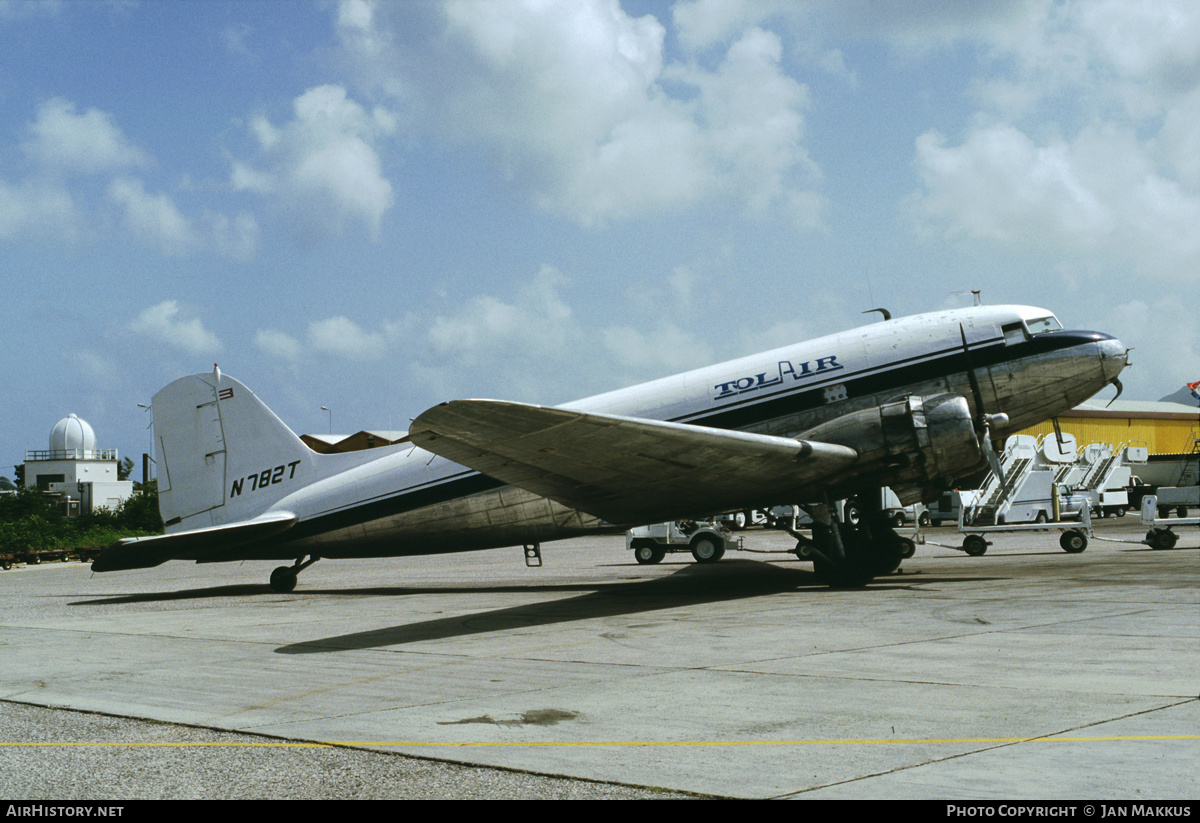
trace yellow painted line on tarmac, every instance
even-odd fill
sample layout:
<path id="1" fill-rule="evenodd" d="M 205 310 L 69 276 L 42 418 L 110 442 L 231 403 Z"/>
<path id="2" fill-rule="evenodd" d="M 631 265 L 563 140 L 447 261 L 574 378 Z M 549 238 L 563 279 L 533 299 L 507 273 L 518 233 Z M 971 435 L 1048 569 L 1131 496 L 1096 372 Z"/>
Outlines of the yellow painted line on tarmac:
<path id="1" fill-rule="evenodd" d="M 604 747 L 711 747 L 734 746 L 842 746 L 964 744 L 1058 743 L 1073 742 L 1143 742 L 1200 741 L 1200 735 L 1126 735 L 1122 736 L 1080 736 L 1046 737 L 874 739 L 775 740 L 757 741 L 355 741 L 277 742 L 0 742 L 0 747 L 162 747 L 170 748 L 210 747 L 315 748 L 338 747 Z"/>
<path id="2" fill-rule="evenodd" d="M 107 747 L 121 748 L 146 747 L 182 748 L 225 747 L 303 748 L 326 748 L 343 744 L 324 742 L 161 742 L 42 742 L 0 742 L 0 748 L 9 747 Z"/>

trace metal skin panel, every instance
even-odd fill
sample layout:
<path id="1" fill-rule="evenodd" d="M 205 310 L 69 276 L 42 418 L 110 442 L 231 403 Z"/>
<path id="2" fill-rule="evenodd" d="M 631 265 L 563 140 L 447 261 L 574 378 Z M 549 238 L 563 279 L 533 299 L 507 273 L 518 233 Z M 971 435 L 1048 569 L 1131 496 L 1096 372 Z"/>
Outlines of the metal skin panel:
<path id="1" fill-rule="evenodd" d="M 154 396 L 155 414 L 159 424 L 157 428 L 159 475 L 159 504 L 164 521 L 176 523 L 185 518 L 196 518 L 202 521 L 197 526 L 214 525 L 207 512 L 224 504 L 225 458 L 226 449 L 216 404 L 216 394 L 212 386 L 193 376 L 172 383 L 173 390 L 164 389 Z"/>
<path id="2" fill-rule="evenodd" d="M 1053 316 L 1046 310 L 1022 306 L 991 306 L 940 312 L 887 321 L 571 403 L 559 409 L 674 422 L 713 429 L 806 439 L 806 432 L 835 419 L 910 399 L 948 394 L 963 397 L 971 418 L 1002 412 L 1010 419 L 991 431 L 996 439 L 1061 413 L 1084 401 L 1114 380 L 1126 364 L 1126 349 L 1119 341 L 1100 333 L 1055 331 L 1006 342 L 1001 326 Z M 169 421 L 160 416 L 175 388 L 197 379 L 217 398 L 226 457 L 223 504 L 204 512 L 214 525 L 241 526 L 266 513 L 294 515 L 296 524 L 280 535 L 230 549 L 217 538 L 208 546 L 162 544 L 163 555 L 202 561 L 403 555 L 481 549 L 569 537 L 612 527 L 599 517 L 459 465 L 409 443 L 345 454 L 320 455 L 310 451 L 242 383 L 217 373 L 183 378 L 155 396 L 156 431 L 167 443 L 175 436 L 165 429 L 199 425 L 184 419 Z M 796 494 L 848 493 L 881 487 L 897 476 L 897 454 L 884 459 L 812 460 L 790 485 Z M 648 463 L 619 446 L 607 459 L 611 485 L 638 484 L 640 473 L 666 464 L 658 457 Z M 540 471 L 515 467 L 508 480 L 536 486 Z M 728 509 L 744 505 L 747 485 L 741 480 L 731 484 Z M 713 460 L 737 463 L 745 454 L 721 454 L 717 438 Z M 169 481 L 177 501 L 190 492 L 174 474 Z M 709 490 L 705 505 L 716 507 L 720 492 Z M 982 410 L 977 405 L 969 370 L 974 370 Z M 471 447 L 485 456 L 494 450 L 481 441 Z M 501 462 L 519 455 L 487 457 Z"/>
<path id="3" fill-rule="evenodd" d="M 491 476 L 620 525 L 680 518 L 717 508 L 750 506 L 792 495 L 816 477 L 827 477 L 858 459 L 852 448 L 686 425 L 494 401 L 454 401 L 426 411 L 414 421 L 409 436 L 422 446 Z"/>

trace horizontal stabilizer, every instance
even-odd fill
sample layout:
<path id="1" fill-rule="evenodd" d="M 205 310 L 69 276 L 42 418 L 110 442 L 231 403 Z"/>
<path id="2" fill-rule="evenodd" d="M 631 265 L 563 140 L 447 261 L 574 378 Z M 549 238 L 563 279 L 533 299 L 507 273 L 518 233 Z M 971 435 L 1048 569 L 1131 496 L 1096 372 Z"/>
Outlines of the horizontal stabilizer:
<path id="1" fill-rule="evenodd" d="M 298 520 L 291 512 L 271 512 L 248 521 L 150 537 L 124 539 L 105 548 L 92 563 L 91 569 L 95 572 L 102 572 L 154 567 L 172 559 L 202 559 L 251 542 L 275 536 L 291 528 Z"/>
<path id="2" fill-rule="evenodd" d="M 784 499 L 788 491 L 819 481 L 857 460 L 856 451 L 844 446 L 684 424 L 600 414 L 492 400 L 461 400 L 438 405 L 421 414 L 410 427 L 411 441 L 434 453 L 510 484 L 619 525 L 653 522 L 712 513 Z"/>

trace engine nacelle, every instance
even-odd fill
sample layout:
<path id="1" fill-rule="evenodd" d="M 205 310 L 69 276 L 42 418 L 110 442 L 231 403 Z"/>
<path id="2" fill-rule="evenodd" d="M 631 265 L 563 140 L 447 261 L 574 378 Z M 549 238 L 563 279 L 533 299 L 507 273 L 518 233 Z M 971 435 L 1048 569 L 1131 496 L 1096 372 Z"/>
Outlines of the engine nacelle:
<path id="1" fill-rule="evenodd" d="M 804 432 L 801 438 L 848 446 L 859 452 L 857 465 L 865 471 L 877 472 L 881 464 L 892 469 L 886 482 L 905 505 L 932 495 L 925 490 L 940 489 L 979 466 L 984 460 L 967 401 L 963 396 L 955 394 L 939 394 L 928 396 L 911 396 L 903 400 L 844 415 Z"/>

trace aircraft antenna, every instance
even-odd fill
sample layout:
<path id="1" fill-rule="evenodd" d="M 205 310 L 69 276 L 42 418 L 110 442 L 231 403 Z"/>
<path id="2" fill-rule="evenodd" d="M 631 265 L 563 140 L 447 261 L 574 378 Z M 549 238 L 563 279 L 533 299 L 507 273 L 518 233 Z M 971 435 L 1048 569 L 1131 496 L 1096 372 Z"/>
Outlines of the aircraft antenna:
<path id="1" fill-rule="evenodd" d="M 973 306 L 981 306 L 981 290 L 977 289 L 973 289 L 968 291 L 957 291 L 949 293 L 951 296 L 955 296 L 969 294 L 973 295 Z"/>

